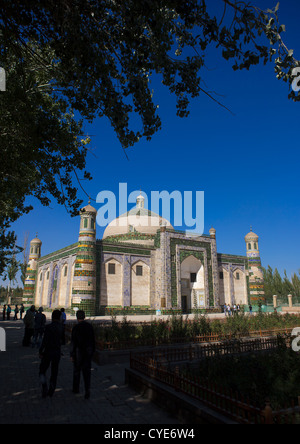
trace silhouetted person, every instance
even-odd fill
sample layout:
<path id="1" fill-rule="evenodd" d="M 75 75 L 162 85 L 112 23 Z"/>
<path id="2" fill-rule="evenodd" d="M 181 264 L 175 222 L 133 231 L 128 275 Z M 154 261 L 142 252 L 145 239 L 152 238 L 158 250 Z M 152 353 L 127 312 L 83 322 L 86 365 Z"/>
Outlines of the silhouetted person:
<path id="1" fill-rule="evenodd" d="M 19 310 L 18 305 L 15 305 L 14 314 L 15 312 L 13 320 L 17 320 L 17 316 L 19 312 Z"/>
<path id="2" fill-rule="evenodd" d="M 46 317 L 43 313 L 43 307 L 40 307 L 37 312 L 35 316 L 34 335 L 33 342 L 33 346 L 37 346 L 39 348 L 41 344 L 43 336 L 45 329 L 46 321 Z"/>
<path id="3" fill-rule="evenodd" d="M 22 321 L 23 314 L 25 310 L 23 303 L 22 302 L 20 309 L 20 318 Z"/>
<path id="4" fill-rule="evenodd" d="M 73 327 L 71 341 L 71 358 L 74 364 L 73 379 L 73 393 L 79 393 L 80 379 L 80 375 L 82 371 L 85 387 L 85 399 L 89 399 L 90 395 L 91 375 L 91 363 L 95 348 L 95 342 L 94 331 L 92 325 L 85 321 L 85 314 L 83 310 L 78 310 L 76 316 L 79 323 Z"/>
<path id="5" fill-rule="evenodd" d="M 7 309 L 6 305 L 3 305 L 3 313 L 2 311 L 3 315 L 3 321 L 7 320 L 6 319 L 6 307 Z"/>
<path id="6" fill-rule="evenodd" d="M 63 308 L 61 308 L 61 315 L 62 331 L 62 345 L 65 345 L 65 336 L 66 320 L 66 316 L 65 309 Z"/>
<path id="7" fill-rule="evenodd" d="M 35 307 L 33 304 L 27 311 L 23 321 L 25 325 L 25 332 L 23 342 L 23 346 L 30 346 L 32 335 L 33 337 L 34 331 L 34 327 L 35 311 Z"/>
<path id="8" fill-rule="evenodd" d="M 42 397 L 53 396 L 56 387 L 59 365 L 60 360 L 61 356 L 61 339 L 62 335 L 61 314 L 60 310 L 54 310 L 52 314 L 52 324 L 46 325 L 43 340 L 39 352 L 41 360 L 40 368 L 39 372 L 40 380 L 42 384 Z M 51 374 L 50 379 L 49 390 L 47 384 L 46 373 L 51 363 Z"/>

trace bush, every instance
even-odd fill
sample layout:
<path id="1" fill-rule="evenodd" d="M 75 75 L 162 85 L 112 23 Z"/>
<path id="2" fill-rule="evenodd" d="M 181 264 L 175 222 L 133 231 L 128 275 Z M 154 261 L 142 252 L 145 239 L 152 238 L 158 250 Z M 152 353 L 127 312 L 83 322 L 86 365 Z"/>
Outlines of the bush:
<path id="1" fill-rule="evenodd" d="M 212 357 L 207 358 L 195 369 L 186 371 L 190 376 L 214 382 L 217 386 L 233 392 L 238 394 L 249 400 L 251 404 L 260 406 L 260 408 L 264 408 L 266 399 L 270 400 L 272 408 L 276 410 L 291 404 L 292 399 L 297 402 L 297 396 L 300 392 L 300 355 L 284 347 L 280 347 L 275 351 L 261 352 L 243 355 Z"/>

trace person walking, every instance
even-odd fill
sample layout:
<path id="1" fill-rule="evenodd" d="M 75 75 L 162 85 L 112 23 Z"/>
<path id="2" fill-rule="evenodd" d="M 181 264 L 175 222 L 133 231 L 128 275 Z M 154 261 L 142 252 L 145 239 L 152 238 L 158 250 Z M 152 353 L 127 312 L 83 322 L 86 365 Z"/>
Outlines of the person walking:
<path id="1" fill-rule="evenodd" d="M 26 346 L 30 346 L 32 336 L 34 335 L 35 311 L 35 307 L 33 304 L 27 311 L 23 321 L 25 325 L 25 332 L 22 345 L 28 347 Z"/>
<path id="2" fill-rule="evenodd" d="M 6 319 L 6 309 L 7 307 L 5 303 L 3 306 L 3 313 L 2 311 L 3 317 L 3 321 L 7 320 Z"/>
<path id="3" fill-rule="evenodd" d="M 253 309 L 251 304 L 249 305 L 249 309 L 250 317 L 252 314 L 252 309 Z"/>
<path id="4" fill-rule="evenodd" d="M 36 347 L 40 347 L 44 333 L 46 322 L 46 317 L 43 313 L 43 307 L 40 307 L 35 317 L 34 333 L 33 346 L 33 347 L 38 346 Z"/>
<path id="5" fill-rule="evenodd" d="M 61 308 L 61 314 L 62 330 L 62 345 L 65 345 L 65 334 L 66 320 L 66 316 L 65 309 L 63 308 Z"/>
<path id="6" fill-rule="evenodd" d="M 19 312 L 19 310 L 18 305 L 15 305 L 14 313 L 14 317 L 13 320 L 17 320 L 17 316 Z"/>
<path id="7" fill-rule="evenodd" d="M 9 304 L 7 307 L 7 320 L 10 321 L 11 310 L 11 306 Z"/>
<path id="8" fill-rule="evenodd" d="M 76 315 L 78 323 L 73 327 L 71 337 L 71 348 L 70 355 L 74 365 L 73 374 L 73 393 L 79 393 L 80 383 L 80 376 L 82 371 L 84 381 L 85 391 L 85 399 L 89 399 L 90 395 L 91 375 L 91 363 L 95 348 L 95 340 L 94 331 L 92 325 L 85 321 L 85 312 L 82 310 L 78 310 Z"/>
<path id="9" fill-rule="evenodd" d="M 228 317 L 229 316 L 230 318 L 231 314 L 231 307 L 229 303 L 227 306 Z"/>
<path id="10" fill-rule="evenodd" d="M 23 303 L 22 302 L 20 309 L 20 320 L 22 320 L 23 314 L 25 310 Z"/>
<path id="11" fill-rule="evenodd" d="M 61 339 L 62 335 L 61 314 L 60 310 L 54 310 L 52 314 L 52 324 L 46 325 L 43 340 L 39 351 L 39 355 L 41 359 L 41 362 L 39 370 L 39 375 L 42 386 L 42 397 L 44 398 L 47 396 L 52 397 L 56 388 L 59 366 L 61 355 Z M 51 363 L 51 371 L 49 389 L 48 388 L 46 374 Z"/>

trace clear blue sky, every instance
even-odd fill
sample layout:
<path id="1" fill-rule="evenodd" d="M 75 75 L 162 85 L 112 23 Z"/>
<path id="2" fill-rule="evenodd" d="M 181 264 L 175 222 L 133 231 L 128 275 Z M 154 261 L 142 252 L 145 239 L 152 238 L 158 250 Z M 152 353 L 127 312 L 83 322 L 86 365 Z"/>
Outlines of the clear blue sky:
<path id="1" fill-rule="evenodd" d="M 181 119 L 176 116 L 175 100 L 167 90 L 155 84 L 154 97 L 158 105 L 163 127 L 150 142 L 142 141 L 128 151 L 129 161 L 125 157 L 120 145 L 107 120 L 103 119 L 86 126 L 86 131 L 93 136 L 91 146 L 95 155 L 88 154 L 87 168 L 95 178 L 86 184 L 86 190 L 94 200 L 101 190 L 111 190 L 118 196 L 119 182 L 127 182 L 129 192 L 142 188 L 148 196 L 154 190 L 205 191 L 205 234 L 213 225 L 216 230 L 218 252 L 245 255 L 244 237 L 249 231 L 251 225 L 260 238 L 259 242 L 263 266 L 277 267 L 282 274 L 285 268 L 289 276 L 300 268 L 299 251 L 300 247 L 299 164 L 299 142 L 300 104 L 288 100 L 288 85 L 276 79 L 273 65 L 253 67 L 250 71 L 236 72 L 212 50 L 208 55 L 203 75 L 206 87 L 221 94 L 219 98 L 235 115 L 231 114 L 203 95 L 192 102 L 188 119 Z M 29 231 L 29 239 L 34 238 L 37 231 L 42 243 L 42 256 L 78 241 L 79 218 L 70 218 L 64 208 L 53 203 L 50 209 L 43 207 L 35 200 L 29 199 L 34 205 L 34 210 L 17 221 L 13 226 L 18 236 L 18 243 L 22 246 L 24 233 Z M 288 46 L 293 49 L 296 58 L 300 60 L 300 2 L 296 0 L 281 1 L 280 21 L 287 26 L 284 38 Z M 255 3 L 262 8 L 274 7 L 277 1 L 262 0 Z M 98 227 L 97 238 L 102 238 L 103 228 Z M 87 202 L 84 194 L 80 191 L 79 196 Z M 97 209 L 100 205 L 92 202 Z"/>

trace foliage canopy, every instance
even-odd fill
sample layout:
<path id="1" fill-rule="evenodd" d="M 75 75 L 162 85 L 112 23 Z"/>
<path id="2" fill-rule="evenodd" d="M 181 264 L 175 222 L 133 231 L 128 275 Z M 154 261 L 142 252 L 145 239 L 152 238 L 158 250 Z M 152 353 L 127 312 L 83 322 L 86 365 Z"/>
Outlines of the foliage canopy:
<path id="1" fill-rule="evenodd" d="M 6 91 L 0 93 L 0 151 L 1 155 L 0 174 L 0 250 L 0 273 L 2 272 L 15 240 L 14 234 L 8 231 L 12 222 L 32 208 L 25 203 L 26 197 L 33 195 L 45 205 L 49 205 L 51 198 L 64 205 L 72 215 L 76 215 L 82 202 L 78 197 L 78 186 L 82 187 L 81 180 L 92 179 L 85 169 L 89 139 L 83 132 L 83 120 L 91 122 L 97 117 L 106 117 L 112 126 L 124 150 L 138 142 L 142 136 L 148 140 L 162 127 L 150 79 L 155 75 L 160 76 L 163 83 L 177 99 L 177 116 L 188 117 L 190 100 L 203 93 L 218 101 L 204 86 L 201 75 L 207 52 L 212 45 L 222 49 L 222 57 L 231 62 L 234 70 L 247 69 L 256 64 L 273 60 L 277 77 L 291 84 L 293 79 L 292 68 L 300 65 L 293 57 L 293 51 L 288 49 L 281 38 L 286 26 L 278 24 L 278 7 L 264 11 L 247 2 L 232 0 L 217 0 L 214 10 L 210 10 L 211 4 L 206 0 L 68 0 L 2 0 L 0 7 L 0 66 L 6 70 Z M 300 100 L 293 90 L 288 96 L 294 100 Z M 132 120 L 133 115 L 139 117 L 139 128 Z"/>

